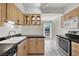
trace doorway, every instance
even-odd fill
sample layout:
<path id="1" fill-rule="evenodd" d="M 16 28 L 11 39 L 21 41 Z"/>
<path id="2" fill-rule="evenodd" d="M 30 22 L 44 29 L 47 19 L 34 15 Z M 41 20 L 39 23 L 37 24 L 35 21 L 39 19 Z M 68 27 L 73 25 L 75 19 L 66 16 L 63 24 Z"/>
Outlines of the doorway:
<path id="1" fill-rule="evenodd" d="M 45 55 L 49 55 L 48 54 L 52 49 L 52 21 L 44 21 L 43 24 L 43 34 L 45 37 Z"/>
<path id="2" fill-rule="evenodd" d="M 44 21 L 43 24 L 43 34 L 46 38 L 47 39 L 51 39 L 52 37 L 52 21 Z"/>

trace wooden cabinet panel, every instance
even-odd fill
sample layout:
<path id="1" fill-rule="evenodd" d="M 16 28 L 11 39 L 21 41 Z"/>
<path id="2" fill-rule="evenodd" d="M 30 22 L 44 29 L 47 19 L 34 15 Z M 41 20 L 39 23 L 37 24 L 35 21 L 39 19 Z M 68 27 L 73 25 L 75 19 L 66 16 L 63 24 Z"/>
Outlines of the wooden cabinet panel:
<path id="1" fill-rule="evenodd" d="M 72 51 L 72 56 L 79 56 L 79 43 L 73 42 L 72 43 L 72 47 L 71 45 Z"/>
<path id="2" fill-rule="evenodd" d="M 2 13 L 2 25 L 6 19 L 6 3 L 2 3 L 2 9 L 1 7 L 2 11 L 1 10 Z"/>
<path id="3" fill-rule="evenodd" d="M 32 55 L 36 55 L 40 54 L 40 55 L 44 54 L 44 38 L 28 38 L 28 41 L 27 39 L 21 42 L 17 47 L 17 54 L 16 52 L 17 56 L 21 56 Z"/>
<path id="4" fill-rule="evenodd" d="M 23 14 L 14 4 L 10 3 L 8 3 L 7 6 L 7 19 L 12 21 L 16 23 L 17 24 L 23 24 Z"/>
<path id="5" fill-rule="evenodd" d="M 13 4 L 9 3 L 7 5 L 7 20 L 9 20 L 13 21 L 12 18 L 12 13 L 13 13 L 12 9 L 12 5 Z"/>
<path id="6" fill-rule="evenodd" d="M 39 55 L 44 54 L 44 38 L 29 38 L 29 40 L 28 38 L 29 42 L 28 45 L 29 43 L 28 48 L 28 52 L 29 50 L 28 54 L 35 54 L 33 55 L 41 54 Z"/>
<path id="7" fill-rule="evenodd" d="M 22 25 L 23 23 L 23 13 L 22 12 L 18 10 L 18 15 L 17 24 Z"/>
<path id="8" fill-rule="evenodd" d="M 40 25 L 41 23 L 41 15 L 39 14 L 26 14 L 24 17 L 24 24 L 27 25 Z"/>
<path id="9" fill-rule="evenodd" d="M 24 42 L 20 43 L 17 47 L 17 51 L 16 55 L 19 56 L 23 56 L 24 54 Z"/>
<path id="10" fill-rule="evenodd" d="M 25 43 L 24 46 L 24 56 L 28 55 L 28 40 L 26 39 L 24 43 Z"/>
<path id="11" fill-rule="evenodd" d="M 15 22 L 16 22 L 16 6 L 15 5 L 11 3 L 7 3 L 7 20 L 9 20 Z"/>
<path id="12" fill-rule="evenodd" d="M 27 40 L 27 39 L 23 41 L 17 46 L 17 54 L 16 52 L 17 56 L 26 56 L 28 52 L 27 47 L 28 49 Z"/>
<path id="13" fill-rule="evenodd" d="M 42 38 L 38 38 L 37 41 L 36 45 L 38 46 L 36 48 L 37 50 L 36 49 L 37 53 L 44 53 L 44 39 Z"/>
<path id="14" fill-rule="evenodd" d="M 0 26 L 1 24 L 2 17 L 1 19 L 2 16 L 1 13 L 1 2 L 0 5 Z"/>
<path id="15" fill-rule="evenodd" d="M 71 18 L 78 17 L 79 17 L 79 7 L 78 7 L 74 9 L 69 12 L 61 17 L 61 27 L 64 28 L 64 23 L 67 19 L 67 21 L 70 20 L 74 20 Z"/>
<path id="16" fill-rule="evenodd" d="M 32 53 L 36 53 L 36 40 L 33 38 L 29 38 L 28 48 L 28 52 L 29 54 Z"/>
<path id="17" fill-rule="evenodd" d="M 9 20 L 15 22 L 17 24 L 24 24 L 23 21 L 24 23 L 24 18 L 23 20 L 24 16 L 23 13 L 12 3 L 0 3 L 0 25 L 2 25 L 5 20 Z"/>
<path id="18" fill-rule="evenodd" d="M 0 3 L 0 25 L 4 25 L 3 24 L 6 19 L 6 3 Z"/>

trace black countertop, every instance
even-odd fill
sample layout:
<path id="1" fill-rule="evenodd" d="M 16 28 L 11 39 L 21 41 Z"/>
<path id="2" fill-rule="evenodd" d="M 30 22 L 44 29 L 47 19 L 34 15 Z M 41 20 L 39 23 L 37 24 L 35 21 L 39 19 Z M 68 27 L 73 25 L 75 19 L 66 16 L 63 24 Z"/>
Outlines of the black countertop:
<path id="1" fill-rule="evenodd" d="M 0 56 L 3 56 L 10 51 L 10 49 L 14 47 L 15 46 L 17 45 L 15 44 L 0 44 Z"/>
<path id="2" fill-rule="evenodd" d="M 27 38 L 45 38 L 45 36 L 41 35 L 27 35 Z"/>
<path id="3" fill-rule="evenodd" d="M 56 35 L 59 37 L 72 41 L 79 43 L 79 39 L 72 39 L 64 35 Z"/>

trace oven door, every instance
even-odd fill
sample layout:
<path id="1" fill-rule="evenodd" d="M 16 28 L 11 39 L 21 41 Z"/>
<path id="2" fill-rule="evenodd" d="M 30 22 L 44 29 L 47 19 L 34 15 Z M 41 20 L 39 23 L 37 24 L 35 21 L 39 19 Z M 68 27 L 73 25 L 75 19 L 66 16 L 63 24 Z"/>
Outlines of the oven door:
<path id="1" fill-rule="evenodd" d="M 66 39 L 59 37 L 58 43 L 59 47 L 59 49 L 67 55 L 71 55 L 70 48 L 70 41 Z"/>

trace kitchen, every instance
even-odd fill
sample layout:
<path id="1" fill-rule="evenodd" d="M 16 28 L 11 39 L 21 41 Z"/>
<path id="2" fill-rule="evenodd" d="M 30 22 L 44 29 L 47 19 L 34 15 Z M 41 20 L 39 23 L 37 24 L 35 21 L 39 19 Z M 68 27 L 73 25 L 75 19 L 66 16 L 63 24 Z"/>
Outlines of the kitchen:
<path id="1" fill-rule="evenodd" d="M 78 19 L 79 13 L 79 3 L 0 3 L 0 55 L 3 56 L 79 56 L 79 49 L 78 51 L 79 45 L 78 35 L 79 29 L 78 31 L 79 26 L 78 28 L 79 22 L 78 24 L 79 17 Z"/>

